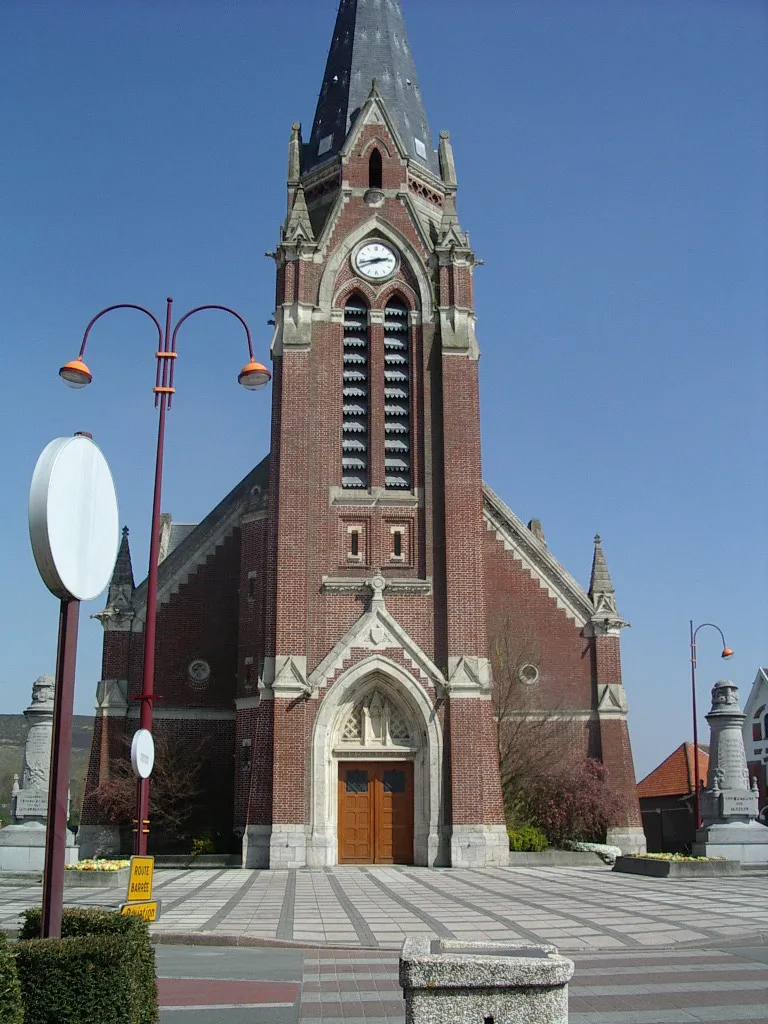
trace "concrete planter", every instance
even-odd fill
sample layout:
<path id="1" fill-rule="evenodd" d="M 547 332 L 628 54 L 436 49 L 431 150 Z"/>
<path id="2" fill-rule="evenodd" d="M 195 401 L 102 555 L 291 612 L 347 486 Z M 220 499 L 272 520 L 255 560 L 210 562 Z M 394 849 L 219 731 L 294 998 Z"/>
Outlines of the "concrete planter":
<path id="1" fill-rule="evenodd" d="M 634 857 L 618 857 L 612 870 L 625 873 L 630 873 L 650 877 L 688 879 L 741 875 L 741 862 L 732 860 L 688 861 L 667 861 Z"/>
<path id="2" fill-rule="evenodd" d="M 574 972 L 573 962 L 560 956 L 554 946 L 528 946 L 506 943 L 444 941 L 427 937 L 405 939 L 400 959 L 399 976 L 404 995 L 406 1024 L 437 1024 L 446 1020 L 454 1024 L 475 1024 L 479 1021 L 514 1022 L 518 1024 L 568 1024 L 568 983 Z"/>
<path id="3" fill-rule="evenodd" d="M 124 868 L 117 871 L 80 871 L 70 870 L 64 872 L 64 888 L 116 888 L 121 887 L 127 890 L 130 868 Z"/>
<path id="4" fill-rule="evenodd" d="M 184 854 L 155 855 L 155 869 L 207 869 L 205 870 L 231 868 L 242 869 L 242 854 L 202 854 L 196 855 Z"/>

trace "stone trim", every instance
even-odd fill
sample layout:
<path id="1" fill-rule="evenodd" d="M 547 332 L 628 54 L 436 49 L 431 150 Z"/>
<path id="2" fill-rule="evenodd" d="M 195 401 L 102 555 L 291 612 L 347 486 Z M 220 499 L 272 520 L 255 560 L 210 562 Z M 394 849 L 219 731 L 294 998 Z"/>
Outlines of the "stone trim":
<path id="1" fill-rule="evenodd" d="M 253 696 L 241 697 L 235 699 L 235 707 L 237 712 L 251 710 L 258 708 L 262 698 L 258 695 Z"/>
<path id="2" fill-rule="evenodd" d="M 465 824 L 467 825 L 453 825 L 451 836 L 451 866 L 469 868 L 504 867 L 509 866 L 509 840 L 505 825 Z"/>
<path id="3" fill-rule="evenodd" d="M 628 710 L 628 705 L 624 686 L 620 683 L 612 684 L 598 684 L 598 714 L 600 718 L 618 718 L 626 721 Z"/>
<path id="4" fill-rule="evenodd" d="M 336 577 L 322 576 L 322 591 L 330 593 L 362 593 L 368 591 L 370 587 L 366 579 L 355 577 Z M 403 577 L 403 578 L 387 578 L 387 588 L 395 593 L 406 594 L 431 595 L 432 591 L 432 578 L 422 579 Z"/>
<path id="5" fill-rule="evenodd" d="M 552 711 L 541 710 L 537 711 L 511 710 L 504 713 L 501 717 L 501 721 L 532 721 L 536 722 L 553 721 L 598 721 L 600 716 L 596 710 Z"/>
<path id="6" fill-rule="evenodd" d="M 153 709 L 153 720 L 202 721 L 234 721 L 236 717 L 235 710 L 213 709 L 198 707 L 160 707 L 155 705 Z M 140 712 L 138 708 L 130 707 L 126 717 L 138 720 Z"/>
<path id="7" fill-rule="evenodd" d="M 355 246 L 366 237 L 373 232 L 397 248 L 401 259 L 408 264 L 418 283 L 419 291 L 419 304 L 421 308 L 423 323 L 432 321 L 434 304 L 431 284 L 423 260 L 423 255 L 419 254 L 411 241 L 393 226 L 374 214 L 344 237 L 330 255 L 324 268 L 319 287 L 318 305 L 321 309 L 330 310 L 334 304 L 333 299 L 338 275 Z M 425 250 L 429 251 L 429 244 L 425 241 Z"/>
<path id="8" fill-rule="evenodd" d="M 375 487 L 367 491 L 356 491 L 332 485 L 329 489 L 329 506 L 334 507 L 343 506 L 409 508 L 422 508 L 424 504 L 424 493 L 423 488 L 417 488 L 413 491 L 403 492 L 396 492 L 379 487 Z"/>
<path id="9" fill-rule="evenodd" d="M 181 543 L 173 549 L 159 567 L 158 578 L 158 605 L 167 603 L 171 598 L 189 578 L 239 526 L 243 515 L 266 511 L 269 467 L 269 455 L 256 465 Z M 146 614 L 147 579 L 136 588 L 133 599 L 133 606 L 136 612 L 132 627 L 135 632 L 143 631 Z"/>
<path id="10" fill-rule="evenodd" d="M 448 673 L 449 675 L 447 691 L 451 700 L 468 698 L 484 700 L 490 700 L 492 696 L 491 667 L 489 659 L 477 657 L 462 656 L 460 657 L 449 657 Z"/>
<path id="11" fill-rule="evenodd" d="M 442 731 L 429 695 L 416 677 L 382 655 L 375 654 L 346 670 L 334 683 L 320 705 L 313 729 L 311 751 L 311 821 L 306 849 L 306 862 L 311 868 L 338 864 L 338 760 L 351 759 L 346 749 L 336 754 L 334 749 L 340 718 L 347 713 L 347 705 L 370 688 L 376 688 L 408 713 L 416 733 L 425 739 L 415 756 L 400 750 L 392 753 L 401 760 L 414 760 L 414 860 L 417 865 L 435 866 L 442 862 L 440 833 L 441 827 L 443 743 Z M 381 758 L 382 752 L 377 750 L 370 759 Z"/>
<path id="12" fill-rule="evenodd" d="M 339 671 L 354 649 L 360 648 L 381 651 L 392 648 L 401 650 L 413 666 L 417 675 L 439 690 L 446 689 L 446 679 L 440 670 L 386 609 L 383 599 L 373 598 L 369 608 L 312 672 L 308 680 L 310 691 L 315 692 L 324 686 Z M 361 580 L 360 587 L 371 587 Z M 386 585 L 391 586 L 388 579 Z"/>

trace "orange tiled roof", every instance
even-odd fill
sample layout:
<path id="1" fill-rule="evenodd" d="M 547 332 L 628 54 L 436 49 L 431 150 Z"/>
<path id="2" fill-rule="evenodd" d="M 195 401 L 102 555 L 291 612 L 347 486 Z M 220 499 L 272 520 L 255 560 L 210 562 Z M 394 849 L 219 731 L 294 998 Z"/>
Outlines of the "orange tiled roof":
<path id="1" fill-rule="evenodd" d="M 683 796 L 693 792 L 692 783 L 694 775 L 694 752 L 692 743 L 682 744 L 637 785 L 637 793 L 639 798 L 671 796 Z M 710 755 L 699 745 L 699 775 L 701 780 L 706 783 Z"/>

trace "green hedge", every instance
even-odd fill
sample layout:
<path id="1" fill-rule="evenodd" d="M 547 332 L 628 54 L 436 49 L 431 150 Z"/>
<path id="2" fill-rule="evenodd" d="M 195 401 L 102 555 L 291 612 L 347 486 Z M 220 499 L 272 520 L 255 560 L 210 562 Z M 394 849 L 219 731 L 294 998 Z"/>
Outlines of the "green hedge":
<path id="1" fill-rule="evenodd" d="M 524 825 L 517 828 L 508 828 L 509 845 L 510 851 L 521 852 L 541 852 L 549 848 L 549 842 L 545 834 L 539 829 L 532 825 Z"/>
<path id="2" fill-rule="evenodd" d="M 33 908 L 25 912 L 17 947 L 17 964 L 26 1011 L 25 1024 L 156 1024 L 158 1017 L 154 950 L 150 944 L 147 924 L 140 918 L 97 909 L 67 908 L 62 912 L 62 940 L 39 940 L 41 908 Z"/>
<path id="3" fill-rule="evenodd" d="M 7 943 L 5 934 L 0 931 L 0 1020 L 5 1024 L 24 1024 L 24 1015 L 21 989 L 14 956 Z"/>

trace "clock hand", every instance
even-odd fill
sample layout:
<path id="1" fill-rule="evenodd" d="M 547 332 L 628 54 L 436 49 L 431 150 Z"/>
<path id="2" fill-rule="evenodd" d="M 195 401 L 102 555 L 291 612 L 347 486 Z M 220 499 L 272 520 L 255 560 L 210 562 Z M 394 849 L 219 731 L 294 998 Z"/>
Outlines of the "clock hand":
<path id="1" fill-rule="evenodd" d="M 389 260 L 389 257 L 378 257 L 360 261 L 360 265 L 368 265 L 374 263 L 385 262 Z"/>

